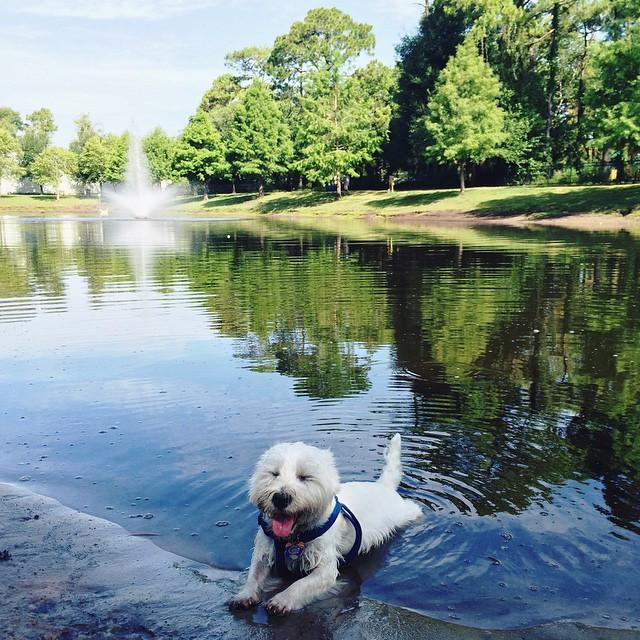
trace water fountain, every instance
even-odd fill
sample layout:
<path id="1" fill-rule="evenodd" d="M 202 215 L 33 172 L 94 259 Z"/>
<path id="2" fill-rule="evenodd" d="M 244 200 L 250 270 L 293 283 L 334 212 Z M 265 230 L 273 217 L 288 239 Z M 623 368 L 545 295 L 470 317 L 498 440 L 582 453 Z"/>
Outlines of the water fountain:
<path id="1" fill-rule="evenodd" d="M 126 214 L 138 219 L 146 219 L 166 206 L 173 195 L 171 187 L 164 189 L 152 184 L 147 160 L 139 138 L 131 134 L 128 156 L 126 176 L 122 189 L 118 191 L 114 190 L 105 195 L 110 205 L 110 209 L 116 212 Z"/>

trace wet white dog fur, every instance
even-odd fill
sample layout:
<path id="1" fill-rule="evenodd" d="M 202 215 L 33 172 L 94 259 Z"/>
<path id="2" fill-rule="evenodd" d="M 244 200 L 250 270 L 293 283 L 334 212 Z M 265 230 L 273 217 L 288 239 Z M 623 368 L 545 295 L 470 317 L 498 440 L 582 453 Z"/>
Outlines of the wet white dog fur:
<path id="1" fill-rule="evenodd" d="M 397 492 L 401 476 L 401 438 L 397 433 L 390 441 L 385 453 L 385 466 L 379 479 L 374 482 L 352 482 L 341 484 L 332 453 L 300 442 L 277 444 L 265 452 L 258 462 L 250 483 L 249 498 L 267 519 L 284 516 L 294 519 L 293 533 L 322 525 L 329 517 L 334 507 L 334 496 L 351 509 L 362 526 L 362 542 L 359 553 L 363 554 L 386 541 L 398 529 L 421 516 L 421 509 L 416 503 L 402 498 Z M 321 536 L 307 543 L 300 559 L 287 559 L 288 568 L 307 574 L 269 600 L 265 606 L 271 614 L 284 614 L 302 607 L 327 594 L 336 581 L 340 559 L 351 549 L 355 536 L 353 526 L 341 514 L 331 528 Z M 237 608 L 251 608 L 261 601 L 262 590 L 275 562 L 274 541 L 259 528 L 257 534 L 247 581 L 243 588 L 230 601 L 230 606 Z M 274 508 L 273 497 L 277 492 L 284 492 L 292 498 L 284 511 Z"/>

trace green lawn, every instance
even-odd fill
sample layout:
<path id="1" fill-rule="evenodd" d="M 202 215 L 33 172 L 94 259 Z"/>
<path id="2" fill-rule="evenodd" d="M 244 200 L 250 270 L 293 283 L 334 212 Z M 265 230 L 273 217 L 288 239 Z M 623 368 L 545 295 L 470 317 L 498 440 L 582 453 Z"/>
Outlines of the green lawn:
<path id="1" fill-rule="evenodd" d="M 58 201 L 54 195 L 5 195 L 0 198 L 0 214 L 10 214 L 24 216 L 58 214 L 62 215 L 67 214 L 72 215 L 90 214 L 94 215 L 100 212 L 100 201 L 96 198 L 83 198 L 72 196 L 62 196 Z"/>
<path id="2" fill-rule="evenodd" d="M 226 215 L 243 217 L 270 214 L 295 214 L 299 216 L 351 216 L 356 217 L 368 215 L 387 216 L 420 214 L 426 216 L 437 213 L 467 213 L 477 217 L 505 217 L 515 215 L 526 215 L 533 219 L 561 217 L 570 214 L 594 213 L 607 214 L 640 214 L 640 185 L 602 186 L 538 186 L 470 188 L 463 196 L 456 190 L 425 190 L 388 192 L 378 191 L 355 191 L 336 201 L 333 194 L 319 191 L 272 192 L 259 199 L 257 194 L 216 195 L 205 201 L 200 197 L 182 197 L 177 199 L 170 212 L 177 215 L 216 216 Z M 64 197 L 58 201 L 52 196 L 2 196 L 0 200 L 0 213 L 21 215 L 58 214 L 96 214 L 107 207 L 96 199 L 88 198 Z"/>
<path id="3" fill-rule="evenodd" d="M 177 203 L 174 211 L 200 215 L 223 214 L 236 215 L 277 214 L 361 216 L 370 214 L 385 216 L 452 212 L 469 213 L 479 217 L 520 215 L 524 214 L 533 218 L 554 217 L 578 213 L 617 213 L 625 215 L 633 211 L 640 212 L 640 185 L 615 186 L 501 187 L 476 188 L 468 189 L 463 196 L 456 190 L 427 190 L 387 192 L 373 191 L 355 191 L 336 201 L 333 194 L 313 191 L 279 192 L 269 193 L 260 199 L 254 194 L 220 195 L 204 201 L 200 198 L 185 199 Z"/>

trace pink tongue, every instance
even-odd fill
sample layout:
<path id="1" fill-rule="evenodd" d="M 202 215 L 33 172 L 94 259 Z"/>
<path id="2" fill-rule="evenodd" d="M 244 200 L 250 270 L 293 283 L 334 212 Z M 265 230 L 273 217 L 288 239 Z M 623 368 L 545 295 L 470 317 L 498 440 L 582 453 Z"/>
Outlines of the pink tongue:
<path id="1" fill-rule="evenodd" d="M 282 519 L 272 519 L 272 530 L 274 535 L 281 538 L 285 538 L 289 536 L 295 523 L 294 517 L 286 517 Z"/>

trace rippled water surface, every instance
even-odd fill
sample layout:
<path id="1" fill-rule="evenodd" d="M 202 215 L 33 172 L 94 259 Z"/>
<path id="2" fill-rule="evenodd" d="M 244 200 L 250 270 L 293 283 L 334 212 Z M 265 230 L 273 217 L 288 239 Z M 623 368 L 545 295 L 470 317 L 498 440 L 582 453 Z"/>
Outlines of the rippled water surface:
<path id="1" fill-rule="evenodd" d="M 356 591 L 475 627 L 518 627 L 565 619 L 619 628 L 640 627 L 640 259 L 640 242 L 629 234 L 601 235 L 557 231 L 488 229 L 405 230 L 392 227 L 342 226 L 311 229 L 282 223 L 3 219 L 0 227 L 0 480 L 24 482 L 77 508 L 114 520 L 133 532 L 154 533 L 158 545 L 222 567 L 244 568 L 249 561 L 256 514 L 246 500 L 246 480 L 258 455 L 275 441 L 299 439 L 334 450 L 344 480 L 373 478 L 380 469 L 385 441 L 394 431 L 403 434 L 405 474 L 401 491 L 421 503 L 426 517 L 345 577 Z"/>

